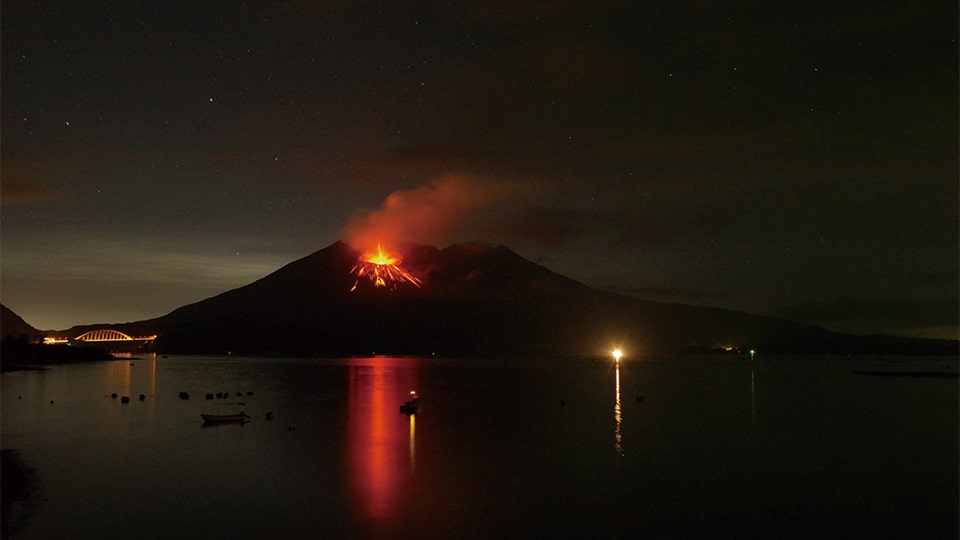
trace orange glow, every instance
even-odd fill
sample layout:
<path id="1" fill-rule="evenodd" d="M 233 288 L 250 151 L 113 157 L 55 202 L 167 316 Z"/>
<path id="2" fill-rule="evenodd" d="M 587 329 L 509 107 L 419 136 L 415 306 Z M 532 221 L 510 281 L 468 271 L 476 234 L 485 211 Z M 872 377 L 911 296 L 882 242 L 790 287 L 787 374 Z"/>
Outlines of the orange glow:
<path id="1" fill-rule="evenodd" d="M 369 253 L 364 255 L 361 259 L 367 262 L 379 265 L 396 265 L 403 261 L 398 255 L 384 253 L 382 246 L 378 244 L 376 253 Z"/>
<path id="2" fill-rule="evenodd" d="M 348 429 L 348 450 L 351 473 L 351 487 L 357 503 L 367 517 L 374 519 L 392 519 L 401 514 L 404 502 L 404 491 L 415 467 L 415 420 L 398 412 L 398 407 L 407 397 L 406 389 L 416 382 L 415 373 L 396 358 L 377 357 L 356 362 L 349 368 Z"/>
<path id="3" fill-rule="evenodd" d="M 397 392 L 387 367 L 381 364 L 370 367 L 350 367 L 350 453 L 356 473 L 355 482 L 366 510 L 371 517 L 389 517 L 393 512 L 399 487 L 399 482 L 395 450 L 400 434 L 388 395 Z"/>
<path id="4" fill-rule="evenodd" d="M 397 286 L 402 283 L 408 283 L 420 288 L 422 281 L 400 266 L 403 259 L 397 252 L 384 251 L 381 245 L 377 244 L 376 252 L 370 251 L 366 252 L 360 256 L 357 262 L 349 272 L 357 278 L 350 290 L 354 292 L 362 278 L 366 278 L 373 282 L 375 287 L 388 287 L 392 290 L 396 290 Z"/>

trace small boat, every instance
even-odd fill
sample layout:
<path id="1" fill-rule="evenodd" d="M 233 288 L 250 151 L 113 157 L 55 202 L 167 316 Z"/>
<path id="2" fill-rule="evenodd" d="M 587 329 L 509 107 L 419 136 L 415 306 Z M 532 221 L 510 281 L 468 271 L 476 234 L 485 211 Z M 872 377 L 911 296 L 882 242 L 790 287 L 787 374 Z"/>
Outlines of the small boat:
<path id="1" fill-rule="evenodd" d="M 410 392 L 411 399 L 405 402 L 399 407 L 400 413 L 410 415 L 416 413 L 420 403 L 420 399 L 415 390 Z"/>
<path id="2" fill-rule="evenodd" d="M 240 413 L 223 415 L 219 414 L 200 414 L 205 424 L 226 423 L 245 423 L 250 420 L 250 416 L 243 412 Z"/>
<path id="3" fill-rule="evenodd" d="M 246 404 L 238 401 L 234 403 L 218 403 L 214 405 L 215 414 L 210 414 L 202 413 L 201 416 L 205 425 L 212 425 L 228 423 L 237 423 L 244 424 L 252 418 L 239 408 Z"/>

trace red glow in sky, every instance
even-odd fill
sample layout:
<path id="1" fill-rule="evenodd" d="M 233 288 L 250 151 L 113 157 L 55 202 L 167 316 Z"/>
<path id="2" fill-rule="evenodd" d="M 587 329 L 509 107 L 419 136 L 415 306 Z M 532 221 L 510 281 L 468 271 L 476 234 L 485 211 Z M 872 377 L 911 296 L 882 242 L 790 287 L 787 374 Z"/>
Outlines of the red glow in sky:
<path id="1" fill-rule="evenodd" d="M 344 238 L 348 244 L 361 251 L 362 255 L 350 271 L 357 279 L 350 291 L 355 291 L 362 278 L 369 278 L 376 287 L 388 287 L 395 290 L 398 285 L 406 283 L 419 287 L 422 281 L 402 267 L 402 256 L 392 247 L 402 242 L 414 242 L 434 245 L 449 240 L 455 232 L 462 218 L 471 211 L 489 203 L 496 197 L 496 188 L 483 186 L 476 180 L 467 176 L 445 176 L 417 188 L 396 191 L 390 194 L 379 209 L 356 214 L 344 228 Z"/>
<path id="2" fill-rule="evenodd" d="M 492 202 L 497 196 L 497 188 L 481 185 L 479 181 L 467 176 L 446 176 L 416 188 L 396 191 L 390 194 L 378 210 L 358 212 L 343 229 L 344 240 L 354 248 L 367 252 L 374 252 L 378 244 L 394 246 L 402 242 L 411 242 L 434 245 L 448 241 L 456 232 L 462 218 L 472 211 Z"/>

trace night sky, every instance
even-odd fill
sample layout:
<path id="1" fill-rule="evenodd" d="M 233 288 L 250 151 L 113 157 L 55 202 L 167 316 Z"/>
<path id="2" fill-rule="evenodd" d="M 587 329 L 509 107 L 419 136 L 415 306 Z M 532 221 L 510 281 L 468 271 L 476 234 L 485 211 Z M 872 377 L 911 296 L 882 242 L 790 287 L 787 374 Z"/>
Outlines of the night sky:
<path id="1" fill-rule="evenodd" d="M 66 2 L 3 0 L 2 19 L 2 302 L 41 329 L 151 318 L 247 283 L 370 225 L 389 226 L 396 239 L 442 246 L 467 240 L 506 245 L 526 258 L 594 287 L 659 301 L 715 306 L 812 322 L 834 330 L 957 338 L 958 317 L 958 10 L 956 2 L 672 0 L 645 2 L 413 2 L 184 2 Z"/>

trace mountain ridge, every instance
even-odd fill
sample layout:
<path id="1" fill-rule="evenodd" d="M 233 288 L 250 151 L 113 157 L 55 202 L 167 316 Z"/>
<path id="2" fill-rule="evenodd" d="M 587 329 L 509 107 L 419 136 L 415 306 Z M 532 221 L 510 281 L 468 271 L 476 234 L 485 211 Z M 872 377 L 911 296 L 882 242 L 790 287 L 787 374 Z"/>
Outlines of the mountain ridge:
<path id="1" fill-rule="evenodd" d="M 0 304 L 0 335 L 0 339 L 7 340 L 14 339 L 18 340 L 31 341 L 37 336 L 42 335 L 43 332 L 32 326 L 7 306 Z"/>
<path id="2" fill-rule="evenodd" d="M 158 334 L 157 349 L 171 353 L 264 354 L 321 356 L 383 354 L 494 355 L 600 355 L 616 346 L 641 354 L 661 354 L 726 347 L 775 353 L 884 354 L 954 354 L 960 347 L 957 341 L 849 335 L 832 332 L 818 326 L 720 308 L 660 303 L 597 290 L 526 259 L 506 247 L 467 242 L 440 248 L 408 243 L 397 246 L 403 257 L 402 267 L 424 281 L 420 287 L 401 282 L 394 291 L 350 274 L 361 253 L 339 240 L 249 284 L 179 308 L 154 319 L 120 324 L 76 326 L 73 332 L 104 326 L 137 335 Z"/>

